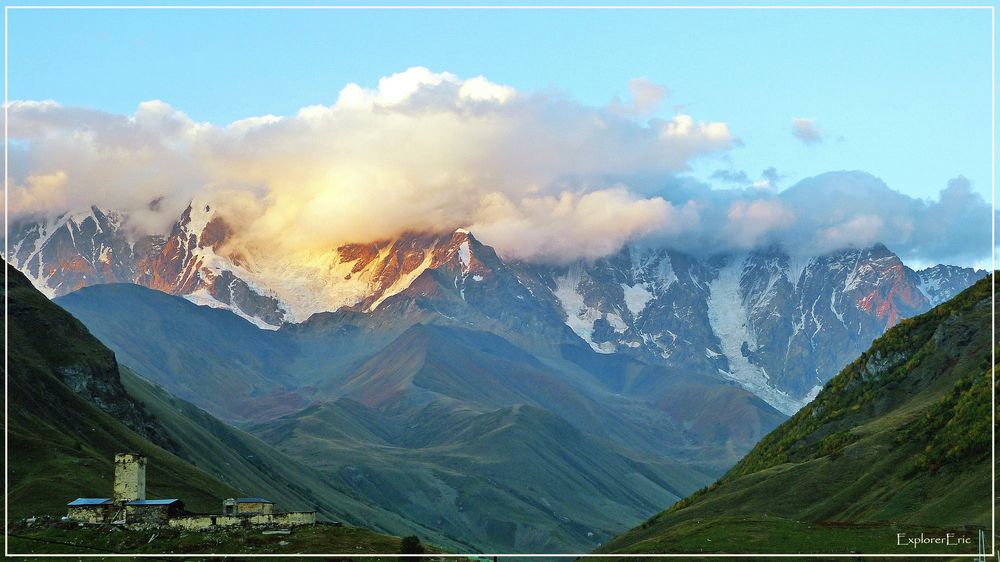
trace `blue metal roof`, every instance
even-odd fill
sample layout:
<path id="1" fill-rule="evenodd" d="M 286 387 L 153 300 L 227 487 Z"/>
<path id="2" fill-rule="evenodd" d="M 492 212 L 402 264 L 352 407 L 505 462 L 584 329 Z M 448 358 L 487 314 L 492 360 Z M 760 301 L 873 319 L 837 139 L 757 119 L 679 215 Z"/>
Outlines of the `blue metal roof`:
<path id="1" fill-rule="evenodd" d="M 236 501 L 238 503 L 274 503 L 270 500 L 265 498 L 259 497 L 252 497 L 248 498 L 237 498 Z"/>
<path id="2" fill-rule="evenodd" d="M 136 506 L 151 505 L 170 505 L 181 500 L 174 498 L 176 499 L 167 499 L 145 500 L 136 500 L 128 502 L 126 505 Z"/>
<path id="3" fill-rule="evenodd" d="M 101 505 L 112 501 L 108 498 L 78 498 L 66 504 L 69 506 L 97 505 Z"/>

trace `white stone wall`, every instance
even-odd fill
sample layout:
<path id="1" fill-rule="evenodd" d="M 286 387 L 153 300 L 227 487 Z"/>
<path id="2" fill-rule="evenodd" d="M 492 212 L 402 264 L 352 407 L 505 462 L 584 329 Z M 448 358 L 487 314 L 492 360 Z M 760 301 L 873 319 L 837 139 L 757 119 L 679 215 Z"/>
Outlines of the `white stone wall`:
<path id="1" fill-rule="evenodd" d="M 190 530 L 195 530 L 204 529 L 212 526 L 211 516 L 202 516 L 186 516 L 173 518 L 169 519 L 168 524 L 171 527 L 180 528 Z"/>
<path id="2" fill-rule="evenodd" d="M 294 526 L 295 525 L 310 525 L 316 523 L 316 512 L 289 512 L 287 513 L 274 514 L 275 524 Z"/>
<path id="3" fill-rule="evenodd" d="M 110 516 L 111 506 L 105 505 L 88 505 L 86 506 L 69 506 L 67 516 L 70 520 L 86 523 L 104 523 Z"/>
<path id="4" fill-rule="evenodd" d="M 316 520 L 316 512 L 291 512 L 287 513 L 244 515 L 197 515 L 176 517 L 169 519 L 168 526 L 190 530 L 203 530 L 213 528 L 238 526 L 242 525 L 261 526 L 277 525 L 286 526 L 293 526 L 315 524 Z"/>

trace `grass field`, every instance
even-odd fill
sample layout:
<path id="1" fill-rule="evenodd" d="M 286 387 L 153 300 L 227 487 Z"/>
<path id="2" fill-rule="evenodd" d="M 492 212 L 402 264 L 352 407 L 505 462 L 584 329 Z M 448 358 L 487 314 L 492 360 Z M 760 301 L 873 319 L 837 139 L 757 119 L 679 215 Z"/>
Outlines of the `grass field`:
<path id="1" fill-rule="evenodd" d="M 275 534 L 265 535 L 261 529 L 240 529 L 197 532 L 172 529 L 134 530 L 104 526 L 92 526 L 78 527 L 74 524 L 47 523 L 28 526 L 22 523 L 14 526 L 11 530 L 9 549 L 12 554 L 166 554 L 230 553 L 237 554 L 291 554 L 300 553 L 361 554 L 396 553 L 400 551 L 401 539 L 354 527 L 323 524 L 292 528 L 288 535 Z M 385 560 L 396 560 L 388 556 Z"/>

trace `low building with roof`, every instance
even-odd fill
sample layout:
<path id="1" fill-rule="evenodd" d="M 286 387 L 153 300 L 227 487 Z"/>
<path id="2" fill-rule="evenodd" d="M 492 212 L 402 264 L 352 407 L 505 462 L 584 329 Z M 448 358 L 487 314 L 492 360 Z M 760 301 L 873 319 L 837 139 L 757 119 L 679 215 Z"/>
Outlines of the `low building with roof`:
<path id="1" fill-rule="evenodd" d="M 228 515 L 251 514 L 269 514 L 273 513 L 273 502 L 268 499 L 260 497 L 252 497 L 248 498 L 230 498 L 223 501 L 223 514 Z"/>
<path id="2" fill-rule="evenodd" d="M 110 498 L 77 498 L 67 504 L 68 510 L 67 517 L 72 520 L 92 524 L 100 524 L 112 521 L 115 505 Z"/>
<path id="3" fill-rule="evenodd" d="M 168 499 L 140 500 L 129 501 L 125 505 L 125 525 L 160 526 L 168 525 L 169 519 L 187 514 L 183 502 L 178 498 Z"/>

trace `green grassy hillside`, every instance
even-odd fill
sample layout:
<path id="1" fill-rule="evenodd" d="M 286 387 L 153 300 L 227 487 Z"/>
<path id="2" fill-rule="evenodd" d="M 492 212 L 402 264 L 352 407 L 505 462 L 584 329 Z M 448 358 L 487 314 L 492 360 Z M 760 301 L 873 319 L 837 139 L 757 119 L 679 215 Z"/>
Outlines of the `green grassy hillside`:
<path id="1" fill-rule="evenodd" d="M 944 536 L 945 532 L 972 533 L 990 526 L 990 451 L 991 293 L 989 277 L 926 314 L 899 323 L 831 381 L 811 404 L 773 431 L 721 479 L 598 549 L 602 553 L 693 552 L 860 552 L 883 553 L 932 552 L 975 552 L 977 545 L 923 546 L 918 549 L 897 546 L 898 533 Z"/>
<path id="2" fill-rule="evenodd" d="M 618 455 L 545 410 L 528 406 L 516 406 L 487 413 L 456 411 L 441 405 L 430 406 L 419 416 L 406 419 L 425 442 L 421 447 L 399 447 L 398 442 L 419 437 L 406 434 L 380 445 L 354 441 L 330 431 L 336 419 L 362 425 L 378 416 L 355 403 L 340 402 L 316 407 L 256 429 L 260 436 L 303 462 L 348 483 L 352 490 L 381 506 L 392 509 L 413 520 L 434 520 L 441 530 L 477 545 L 506 545 L 504 551 L 563 552 L 566 543 L 596 544 L 612 535 L 623 521 L 636 521 L 656 505 L 671 501 L 693 487 L 699 477 L 676 465 L 646 463 Z M 635 488 L 649 491 L 645 497 L 634 493 Z"/>
<path id="3" fill-rule="evenodd" d="M 235 489 L 197 469 L 125 425 L 122 419 L 165 445 L 176 448 L 156 421 L 129 397 L 118 380 L 114 356 L 77 321 L 36 291 L 22 274 L 8 266 L 9 396 L 9 517 L 13 519 L 34 515 L 64 515 L 66 502 L 80 496 L 110 497 L 113 477 L 113 458 L 116 452 L 137 451 L 149 456 L 148 493 L 150 497 L 182 497 L 190 509 L 216 509 L 220 498 L 232 495 Z"/>

